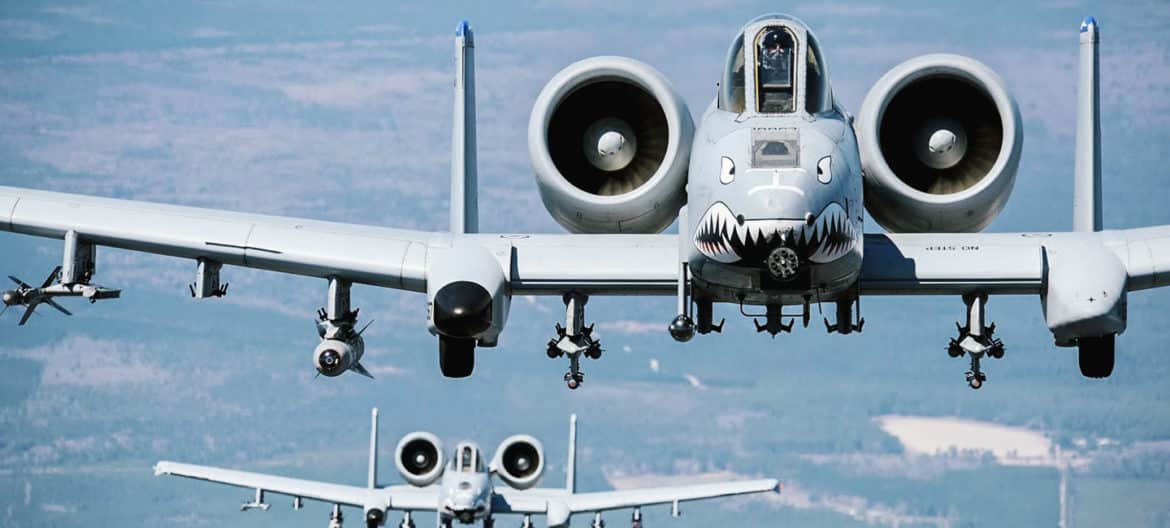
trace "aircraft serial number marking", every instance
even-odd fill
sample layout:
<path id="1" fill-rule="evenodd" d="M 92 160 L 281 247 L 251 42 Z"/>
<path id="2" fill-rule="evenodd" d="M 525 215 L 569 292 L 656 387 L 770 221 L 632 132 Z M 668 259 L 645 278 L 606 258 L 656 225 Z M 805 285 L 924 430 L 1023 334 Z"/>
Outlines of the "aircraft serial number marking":
<path id="1" fill-rule="evenodd" d="M 980 247 L 976 245 L 952 246 L 927 246 L 924 251 L 979 251 Z"/>

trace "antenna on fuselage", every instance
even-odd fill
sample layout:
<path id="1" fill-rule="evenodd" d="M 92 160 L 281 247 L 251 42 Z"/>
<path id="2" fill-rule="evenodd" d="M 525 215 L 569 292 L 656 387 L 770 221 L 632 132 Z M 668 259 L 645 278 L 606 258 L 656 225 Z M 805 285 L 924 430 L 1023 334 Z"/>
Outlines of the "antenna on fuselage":
<path id="1" fill-rule="evenodd" d="M 1079 68 L 1077 94 L 1077 123 L 1075 145 L 1073 231 L 1082 232 L 1093 232 L 1102 230 L 1101 191 L 1099 86 L 1099 55 L 1098 51 L 1099 35 L 1098 26 L 1094 17 L 1090 16 L 1085 18 L 1080 27 Z"/>
<path id="2" fill-rule="evenodd" d="M 577 414 L 570 414 L 570 421 L 569 437 L 566 474 L 566 489 L 569 494 L 575 493 L 576 483 L 575 471 L 576 461 L 577 427 Z"/>
<path id="3" fill-rule="evenodd" d="M 455 67 L 456 65 L 451 168 L 450 229 L 453 234 L 478 233 L 477 160 L 474 62 L 474 43 L 473 34 L 467 21 L 462 21 L 456 30 L 455 43 Z"/>
<path id="4" fill-rule="evenodd" d="M 376 407 L 371 410 L 371 426 L 368 469 L 368 488 L 373 489 L 377 487 L 377 451 L 378 437 L 378 410 Z"/>

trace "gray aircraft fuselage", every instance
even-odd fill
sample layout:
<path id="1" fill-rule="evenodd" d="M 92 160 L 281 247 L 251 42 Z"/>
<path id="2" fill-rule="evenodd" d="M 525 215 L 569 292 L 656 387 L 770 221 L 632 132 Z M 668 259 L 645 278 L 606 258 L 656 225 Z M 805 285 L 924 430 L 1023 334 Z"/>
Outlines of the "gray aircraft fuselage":
<path id="1" fill-rule="evenodd" d="M 721 93 L 704 114 L 694 133 L 687 189 L 687 232 L 680 237 L 694 282 L 696 300 L 753 304 L 800 304 L 809 300 L 831 300 L 852 295 L 861 268 L 864 207 L 858 146 L 851 124 L 852 119 L 832 100 L 827 73 L 810 32 L 801 22 L 785 17 L 765 17 L 748 23 L 730 51 Z M 780 33 L 785 50 L 779 75 L 765 67 L 777 44 L 771 34 Z"/>
<path id="2" fill-rule="evenodd" d="M 483 463 L 481 452 L 476 444 L 464 442 L 456 446 L 447 470 L 443 474 L 440 481 L 438 515 L 445 521 L 457 521 L 464 524 L 469 524 L 491 517 L 493 486 L 491 474 Z"/>

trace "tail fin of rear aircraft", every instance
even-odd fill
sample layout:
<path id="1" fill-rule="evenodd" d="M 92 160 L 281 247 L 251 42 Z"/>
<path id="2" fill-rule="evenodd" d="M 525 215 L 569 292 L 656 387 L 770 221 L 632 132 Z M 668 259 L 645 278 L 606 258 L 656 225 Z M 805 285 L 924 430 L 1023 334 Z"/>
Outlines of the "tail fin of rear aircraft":
<path id="1" fill-rule="evenodd" d="M 455 42 L 455 64 L 456 68 L 451 167 L 450 228 L 453 234 L 478 233 L 477 163 L 475 94 L 474 63 L 474 43 L 473 34 L 467 22 L 463 20 L 457 28 Z"/>
<path id="2" fill-rule="evenodd" d="M 566 473 L 566 489 L 569 494 L 575 493 L 576 483 L 575 469 L 576 463 L 577 427 L 577 418 L 576 414 L 570 414 L 570 424 L 568 450 Z"/>
<path id="3" fill-rule="evenodd" d="M 371 428 L 369 452 L 368 479 L 368 488 L 373 489 L 377 488 L 377 472 L 378 416 L 378 410 L 376 407 L 371 410 Z"/>
<path id="4" fill-rule="evenodd" d="M 1081 232 L 1102 231 L 1099 102 L 1099 61 L 1098 48 L 1099 36 L 1097 22 L 1093 16 L 1084 19 L 1080 27 L 1079 71 L 1077 93 L 1077 122 L 1075 146 L 1073 231 Z"/>

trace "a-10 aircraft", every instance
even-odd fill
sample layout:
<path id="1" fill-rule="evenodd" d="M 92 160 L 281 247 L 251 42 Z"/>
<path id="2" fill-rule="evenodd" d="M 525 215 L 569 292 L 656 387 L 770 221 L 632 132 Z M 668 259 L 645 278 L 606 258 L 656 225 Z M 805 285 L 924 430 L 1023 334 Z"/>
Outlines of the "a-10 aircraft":
<path id="1" fill-rule="evenodd" d="M 461 442 L 454 448 L 450 461 L 444 464 L 442 443 L 432 433 L 416 432 L 404 436 L 397 445 L 394 456 L 396 468 L 408 485 L 382 486 L 378 484 L 377 413 L 376 408 L 372 412 L 367 485 L 363 487 L 304 480 L 212 467 L 161 461 L 154 467 L 155 475 L 172 475 L 254 489 L 255 498 L 241 506 L 241 511 L 252 509 L 267 510 L 266 492 L 292 496 L 294 508 L 299 509 L 304 498 L 332 503 L 329 528 L 342 528 L 342 506 L 361 508 L 367 528 L 384 525 L 389 511 L 404 512 L 398 528 L 415 528 L 412 512 L 435 512 L 437 528 L 451 528 L 453 523 L 470 524 L 481 522 L 484 528 L 493 528 L 496 515 L 511 514 L 522 515 L 521 528 L 533 528 L 532 515 L 545 515 L 549 527 L 567 527 L 573 514 L 593 514 L 592 528 L 603 528 L 602 512 L 624 509 L 633 509 L 631 520 L 633 528 L 642 528 L 641 506 L 671 504 L 673 517 L 679 516 L 679 502 L 781 491 L 781 484 L 774 479 L 717 482 L 678 486 L 595 492 L 576 492 L 576 415 L 571 415 L 565 488 L 534 488 L 543 475 L 545 459 L 542 443 L 529 435 L 516 435 L 506 439 L 499 445 L 491 462 L 485 462 L 478 447 L 472 442 Z M 495 487 L 493 476 L 507 484 L 507 488 Z"/>
<path id="2" fill-rule="evenodd" d="M 1170 285 L 1170 226 L 1102 231 L 1098 89 L 1098 26 L 1090 16 L 1081 26 L 1072 233 L 979 233 L 999 215 L 1012 190 L 1023 139 L 1017 104 L 993 70 L 970 58 L 939 53 L 909 59 L 877 80 L 855 120 L 835 99 L 820 44 L 805 24 L 785 15 L 764 15 L 749 22 L 733 38 L 715 97 L 696 127 L 685 104 L 661 73 L 637 60 L 608 56 L 582 60 L 554 75 L 535 101 L 528 128 L 529 153 L 543 203 L 569 235 L 482 233 L 478 230 L 473 35 L 465 22 L 457 28 L 450 231 L 430 232 L 297 219 L 0 187 L 0 229 L 66 240 L 62 285 L 85 284 L 98 244 L 196 260 L 195 298 L 221 295 L 220 266 L 227 264 L 316 277 L 329 281 L 327 306 L 319 312 L 320 342 L 312 356 L 319 373 L 333 377 L 359 365 L 364 345 L 348 293 L 353 282 L 424 293 L 427 328 L 438 337 L 439 368 L 449 378 L 472 374 L 476 348 L 497 346 L 514 295 L 562 295 L 567 315 L 546 347 L 549 358 L 568 357 L 571 366 L 563 378 L 571 389 L 581 384 L 580 357 L 600 358 L 602 349 L 583 311 L 590 295 L 676 295 L 677 311 L 662 324 L 678 342 L 724 329 L 714 318 L 714 304 L 731 304 L 769 335 L 791 331 L 797 318 L 807 327 L 813 309 L 829 303 L 835 321 L 824 320 L 829 334 L 862 331 L 861 295 L 954 295 L 965 303 L 964 321 L 947 349 L 951 357 L 969 356 L 968 384 L 977 389 L 986 381 L 979 360 L 1005 353 L 984 312 L 989 295 L 1036 295 L 1057 346 L 1078 347 L 1080 369 L 1086 377 L 1108 377 L 1114 368 L 1115 338 L 1125 330 L 1128 292 Z M 863 233 L 865 210 L 886 230 L 886 234 Z M 662 234 L 677 219 L 678 234 Z"/>

